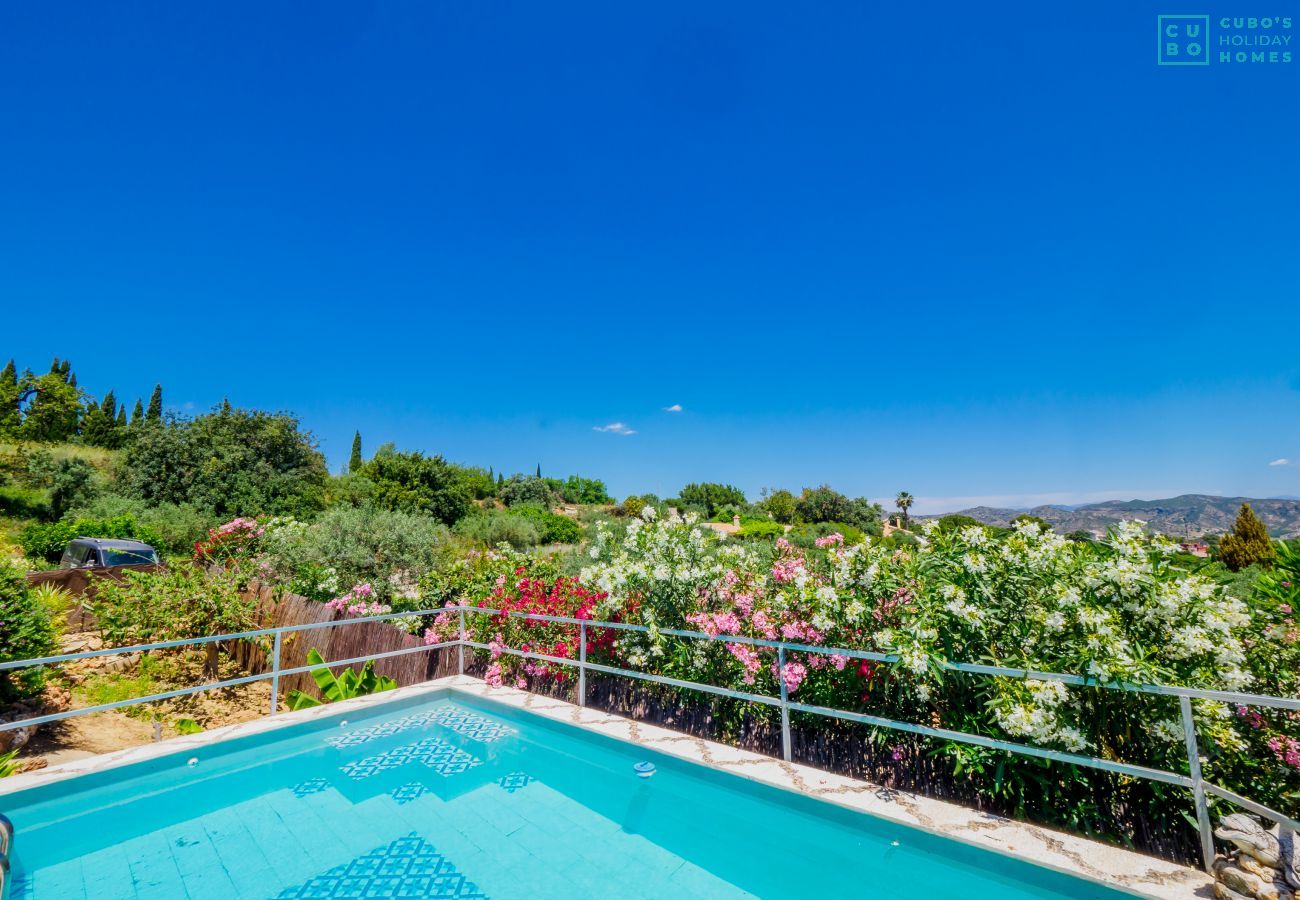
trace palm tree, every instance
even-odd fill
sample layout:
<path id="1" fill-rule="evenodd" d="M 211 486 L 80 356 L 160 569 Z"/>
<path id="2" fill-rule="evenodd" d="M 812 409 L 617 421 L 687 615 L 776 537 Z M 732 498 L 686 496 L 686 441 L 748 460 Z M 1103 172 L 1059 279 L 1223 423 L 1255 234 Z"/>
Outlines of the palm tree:
<path id="1" fill-rule="evenodd" d="M 910 521 L 908 511 L 914 500 L 913 496 L 909 493 L 905 491 L 900 491 L 897 496 L 895 502 L 896 505 L 902 513 L 904 529 L 908 528 Z"/>

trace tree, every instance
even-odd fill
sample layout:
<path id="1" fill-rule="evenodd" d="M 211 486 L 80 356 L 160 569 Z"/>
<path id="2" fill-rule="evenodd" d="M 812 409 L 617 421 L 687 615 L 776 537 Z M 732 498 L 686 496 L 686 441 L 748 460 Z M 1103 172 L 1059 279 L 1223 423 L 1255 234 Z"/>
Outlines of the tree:
<path id="1" fill-rule="evenodd" d="M 364 464 L 362 453 L 362 443 L 359 431 L 355 431 L 354 438 L 352 444 L 348 468 L 348 472 L 354 474 L 358 473 Z"/>
<path id="2" fill-rule="evenodd" d="M 1275 559 L 1276 553 L 1264 524 L 1254 512 L 1249 504 L 1243 504 L 1230 531 L 1224 535 L 1219 544 L 1218 550 L 1220 561 L 1232 571 L 1238 571 L 1250 565 L 1258 563 L 1267 565 Z"/>
<path id="3" fill-rule="evenodd" d="M 566 502 L 578 504 L 608 504 L 613 502 L 613 498 L 609 495 L 605 484 L 602 480 L 582 477 L 578 475 L 571 475 L 561 486 L 561 494 Z"/>
<path id="4" fill-rule="evenodd" d="M 21 425 L 20 396 L 19 382 L 14 360 L 11 359 L 0 373 L 0 437 L 11 437 L 16 436 Z"/>
<path id="5" fill-rule="evenodd" d="M 156 423 L 161 421 L 163 408 L 162 393 L 162 389 L 160 384 L 156 384 L 149 402 L 148 408 L 145 414 L 145 421 Z"/>
<path id="6" fill-rule="evenodd" d="M 529 504 L 542 507 L 549 510 L 556 501 L 556 495 L 551 486 L 538 476 L 526 476 L 518 474 L 512 476 L 499 487 L 498 496 L 508 507 Z"/>
<path id="7" fill-rule="evenodd" d="M 716 515 L 721 508 L 727 506 L 745 506 L 748 501 L 743 491 L 731 485 L 705 482 L 688 484 L 678 493 L 683 504 L 703 508 L 706 516 L 710 518 Z"/>
<path id="8" fill-rule="evenodd" d="M 57 520 L 67 511 L 92 499 L 98 491 L 94 469 L 88 462 L 78 457 L 66 457 L 56 460 L 48 453 L 33 454 L 29 466 L 29 475 L 34 483 L 49 490 L 51 517 Z"/>
<path id="9" fill-rule="evenodd" d="M 896 495 L 895 504 L 902 514 L 902 522 L 905 529 L 910 525 L 910 519 L 909 510 L 914 502 L 914 498 L 909 492 L 901 491 Z"/>
<path id="10" fill-rule="evenodd" d="M 23 410 L 23 418 L 20 434 L 25 439 L 44 442 L 65 442 L 76 434 L 80 420 L 83 398 L 83 393 L 71 381 L 71 374 L 67 363 L 61 363 L 57 359 L 47 375 L 36 376 L 27 370 L 19 381 L 19 402 L 27 404 Z"/>
<path id="11" fill-rule="evenodd" d="M 88 404 L 81 426 L 81 435 L 83 442 L 91 446 L 110 448 L 118 447 L 117 421 L 116 417 L 117 407 L 114 391 L 110 390 L 100 404 Z"/>
<path id="12" fill-rule="evenodd" d="M 361 474 L 375 485 L 374 501 L 383 508 L 408 512 L 424 512 L 450 526 L 471 510 L 471 497 L 459 470 L 440 456 L 426 457 L 419 452 L 401 453 L 386 444 L 361 468 Z"/>
<path id="13" fill-rule="evenodd" d="M 217 516 L 289 515 L 309 516 L 322 509 L 328 470 L 311 434 L 300 430 L 298 420 L 290 414 L 237 409 L 225 405 L 191 421 L 177 419 L 141 422 L 128 446 L 117 478 L 123 494 L 152 503 L 192 504 Z"/>
<path id="14" fill-rule="evenodd" d="M 790 491 L 783 489 L 771 491 L 765 488 L 759 505 L 768 513 L 775 522 L 782 524 L 794 524 L 797 514 L 797 499 Z"/>
<path id="15" fill-rule="evenodd" d="M 144 409 L 141 401 L 138 397 L 130 419 L 130 426 L 133 427 L 140 425 L 143 421 Z"/>
<path id="16" fill-rule="evenodd" d="M 119 445 L 124 441 L 128 424 L 125 403 L 118 407 L 115 426 L 117 432 L 116 439 Z"/>
<path id="17" fill-rule="evenodd" d="M 951 514 L 940 517 L 937 521 L 938 529 L 944 533 L 952 533 L 968 527 L 984 527 L 984 523 L 968 515 L 962 514 Z"/>

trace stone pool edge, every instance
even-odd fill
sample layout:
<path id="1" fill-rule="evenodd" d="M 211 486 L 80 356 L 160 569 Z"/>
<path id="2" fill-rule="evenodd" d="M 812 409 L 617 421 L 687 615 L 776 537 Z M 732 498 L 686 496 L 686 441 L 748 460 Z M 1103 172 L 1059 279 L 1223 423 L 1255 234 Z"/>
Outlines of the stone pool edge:
<path id="1" fill-rule="evenodd" d="M 1184 900 L 1191 897 L 1213 898 L 1213 881 L 1204 872 L 1067 833 L 984 813 L 960 805 L 895 790 L 796 763 L 792 763 L 560 700 L 507 687 L 493 687 L 471 676 L 454 675 L 378 694 L 277 715 L 66 763 L 0 780 L 0 812 L 7 794 L 281 728 L 427 694 L 465 693 L 735 775 L 892 821 L 1154 900 Z"/>

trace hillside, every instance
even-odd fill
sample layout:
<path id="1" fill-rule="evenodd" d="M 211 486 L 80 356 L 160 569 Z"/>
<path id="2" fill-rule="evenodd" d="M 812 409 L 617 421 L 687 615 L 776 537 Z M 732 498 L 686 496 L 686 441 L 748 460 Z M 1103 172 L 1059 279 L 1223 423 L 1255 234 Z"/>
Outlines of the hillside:
<path id="1" fill-rule="evenodd" d="M 1300 538 L 1300 499 L 1260 499 L 1189 494 L 1167 499 L 1147 500 L 1106 501 L 1069 508 L 1045 505 L 1023 510 L 980 506 L 958 512 L 991 525 L 1005 526 L 1015 517 L 1026 513 L 1047 520 L 1059 534 L 1082 530 L 1103 533 L 1107 527 L 1123 519 L 1139 519 L 1147 521 L 1152 530 L 1174 536 L 1192 537 L 1210 533 L 1223 533 L 1230 528 L 1242 503 L 1248 503 L 1266 524 L 1274 538 Z"/>

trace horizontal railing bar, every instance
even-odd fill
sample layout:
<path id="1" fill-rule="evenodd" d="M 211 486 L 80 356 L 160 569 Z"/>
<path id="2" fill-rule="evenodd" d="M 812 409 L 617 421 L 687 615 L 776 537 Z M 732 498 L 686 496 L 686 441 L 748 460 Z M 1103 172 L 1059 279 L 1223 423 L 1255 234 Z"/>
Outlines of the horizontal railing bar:
<path id="1" fill-rule="evenodd" d="M 1300 822 L 1254 801 L 1248 799 L 1231 791 L 1205 781 L 1204 786 L 1205 790 L 1258 815 L 1262 816 L 1296 832 L 1300 832 Z"/>
<path id="2" fill-rule="evenodd" d="M 1044 748 L 946 729 L 904 722 L 887 718 L 791 701 L 788 705 L 792 711 L 848 720 L 870 725 L 965 743 L 1058 761 L 1076 764 L 1132 776 L 1146 778 L 1185 787 L 1191 787 L 1191 778 L 1167 771 Z"/>
<path id="3" fill-rule="evenodd" d="M 347 618 L 326 622 L 274 627 L 220 635 L 179 639 L 115 648 L 111 648 L 16 661 L 0 662 L 0 670 L 12 669 L 107 656 L 215 642 L 306 631 L 335 627 L 343 625 L 436 614 L 445 610 L 435 609 L 361 617 Z"/>
<path id="4" fill-rule="evenodd" d="M 275 676 L 274 670 L 263 673 L 194 686 L 103 704 L 4 723 L 0 723 L 0 731 L 12 730 L 116 709 L 189 695 L 269 679 Z M 455 646 L 458 642 L 452 641 L 431 645 L 427 645 L 336 661 L 330 661 L 288 669 L 281 669 L 278 674 L 282 677 L 323 668 L 331 668 L 391 657 Z"/>

